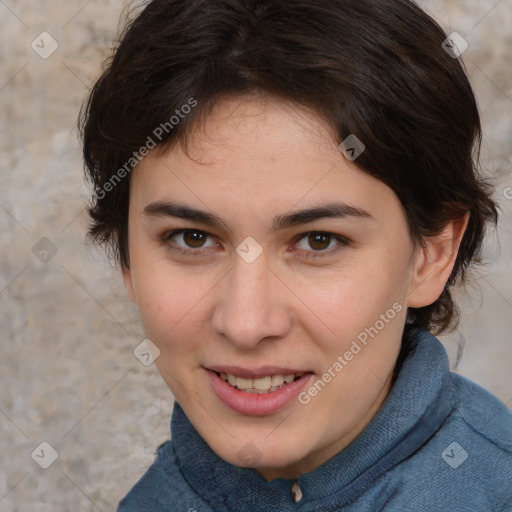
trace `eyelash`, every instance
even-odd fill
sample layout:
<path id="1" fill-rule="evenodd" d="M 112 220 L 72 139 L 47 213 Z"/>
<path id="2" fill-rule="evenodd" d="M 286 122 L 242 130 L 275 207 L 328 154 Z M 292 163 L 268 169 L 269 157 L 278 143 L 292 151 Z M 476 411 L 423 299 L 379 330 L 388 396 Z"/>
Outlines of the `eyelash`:
<path id="1" fill-rule="evenodd" d="M 350 244 L 349 240 L 339 235 L 327 232 L 319 231 L 311 231 L 296 236 L 294 239 L 295 244 L 304 238 L 310 235 L 325 235 L 339 242 L 338 246 L 330 250 L 306 251 L 307 255 L 300 256 L 301 258 L 308 259 L 329 256 L 337 252 Z M 209 249 L 187 250 L 169 243 L 173 237 L 187 232 L 193 232 L 211 236 L 206 232 L 200 230 L 190 229 L 180 229 L 171 231 L 164 234 L 161 238 L 161 242 L 166 245 L 172 250 L 184 255 L 203 256 Z"/>

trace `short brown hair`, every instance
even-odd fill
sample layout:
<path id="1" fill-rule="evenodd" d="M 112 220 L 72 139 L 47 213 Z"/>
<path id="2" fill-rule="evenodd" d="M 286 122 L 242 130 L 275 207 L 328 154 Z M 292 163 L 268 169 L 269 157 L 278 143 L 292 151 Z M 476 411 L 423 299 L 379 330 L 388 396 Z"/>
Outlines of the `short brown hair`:
<path id="1" fill-rule="evenodd" d="M 461 60 L 442 49 L 446 35 L 439 25 L 410 0 L 152 0 L 126 25 L 116 49 L 82 108 L 79 121 L 86 172 L 96 191 L 89 210 L 92 221 L 88 234 L 91 239 L 104 245 L 121 265 L 129 267 L 128 241 L 129 172 L 157 126 L 165 126 L 157 143 L 164 149 L 178 142 L 183 143 L 194 121 L 198 122 L 221 96 L 263 92 L 313 109 L 333 127 L 340 141 L 353 134 L 367 146 L 356 162 L 360 169 L 387 184 L 397 195 L 405 210 L 412 239 L 421 244 L 424 237 L 436 235 L 450 222 L 469 212 L 469 222 L 451 275 L 440 298 L 430 306 L 408 310 L 407 326 L 419 326 L 438 333 L 456 325 L 458 312 L 449 288 L 464 277 L 469 264 L 478 261 L 487 222 L 497 223 L 497 212 L 489 184 L 478 175 L 481 129 L 478 108 Z M 176 124 L 169 121 L 193 98 L 196 107 Z"/>

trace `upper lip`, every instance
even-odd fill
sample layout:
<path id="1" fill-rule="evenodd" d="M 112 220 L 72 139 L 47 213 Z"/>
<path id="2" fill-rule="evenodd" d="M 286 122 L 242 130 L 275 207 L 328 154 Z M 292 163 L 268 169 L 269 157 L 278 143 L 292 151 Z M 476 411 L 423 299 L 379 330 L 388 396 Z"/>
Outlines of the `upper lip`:
<path id="1" fill-rule="evenodd" d="M 205 368 L 214 372 L 231 374 L 243 378 L 252 379 L 266 376 L 281 375 L 285 376 L 288 375 L 299 375 L 307 373 L 311 373 L 311 370 L 304 370 L 272 366 L 263 366 L 250 369 L 237 366 L 227 366 L 210 366 Z"/>

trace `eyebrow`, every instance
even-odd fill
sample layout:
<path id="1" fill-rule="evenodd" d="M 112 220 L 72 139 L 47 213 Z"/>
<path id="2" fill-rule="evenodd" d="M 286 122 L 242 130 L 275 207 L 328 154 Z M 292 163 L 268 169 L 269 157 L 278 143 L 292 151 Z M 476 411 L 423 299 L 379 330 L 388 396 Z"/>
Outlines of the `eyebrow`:
<path id="1" fill-rule="evenodd" d="M 292 227 L 313 222 L 321 219 L 334 218 L 355 218 L 366 219 L 376 221 L 375 217 L 366 211 L 358 207 L 342 202 L 332 202 L 327 204 L 276 216 L 273 221 L 271 232 L 275 232 Z M 146 206 L 143 211 L 143 215 L 149 217 L 171 217 L 199 223 L 215 228 L 222 227 L 228 231 L 233 231 L 221 218 L 210 212 L 202 210 L 179 203 L 166 201 L 156 201 Z"/>

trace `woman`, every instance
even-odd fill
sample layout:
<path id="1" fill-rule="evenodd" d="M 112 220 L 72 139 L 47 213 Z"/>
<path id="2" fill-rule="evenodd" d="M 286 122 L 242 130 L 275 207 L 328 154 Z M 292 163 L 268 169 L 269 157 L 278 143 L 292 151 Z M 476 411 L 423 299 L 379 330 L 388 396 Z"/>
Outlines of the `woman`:
<path id="1" fill-rule="evenodd" d="M 92 90 L 81 117 L 86 169 L 95 189 L 90 237 L 105 244 L 120 264 L 129 297 L 136 304 L 159 371 L 176 399 L 171 424 L 171 440 L 160 446 L 154 464 L 119 505 L 118 511 L 430 511 L 512 511 L 512 418 L 504 404 L 479 386 L 450 371 L 445 350 L 434 336 L 456 325 L 457 311 L 450 292 L 479 254 L 487 223 L 496 223 L 497 211 L 485 182 L 478 176 L 479 116 L 474 96 L 452 41 L 431 18 L 409 0 L 152 0 L 127 27 L 111 61 Z"/>

